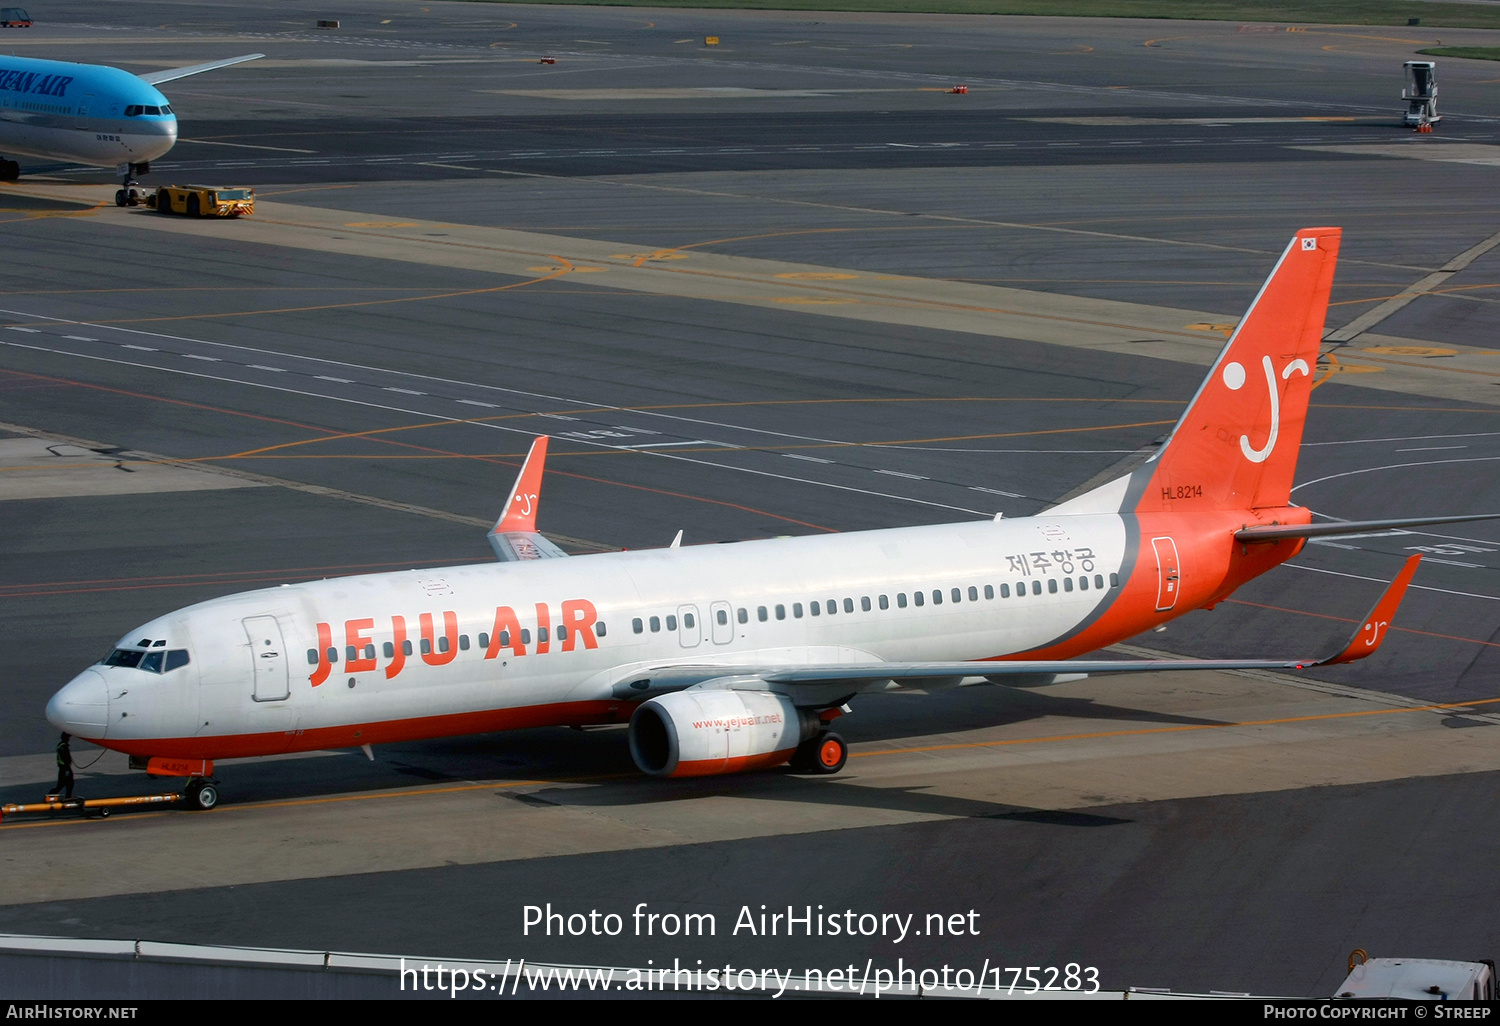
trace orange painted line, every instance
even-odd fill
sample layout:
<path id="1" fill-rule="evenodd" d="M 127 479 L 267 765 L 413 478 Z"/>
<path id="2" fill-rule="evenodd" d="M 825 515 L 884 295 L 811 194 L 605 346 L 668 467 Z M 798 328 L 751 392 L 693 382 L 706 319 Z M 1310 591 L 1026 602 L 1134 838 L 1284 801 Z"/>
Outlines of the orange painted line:
<path id="1" fill-rule="evenodd" d="M 1376 715 L 1409 713 L 1471 708 L 1476 706 L 1500 703 L 1500 697 L 1467 702 L 1353 711 L 1262 720 L 1211 724 L 1195 724 L 1092 733 L 915 747 L 851 753 L 850 758 L 976 748 L 981 748 L 1147 735 L 1191 731 L 1276 725 Z"/>
<path id="2" fill-rule="evenodd" d="M 1353 624 L 1359 624 L 1363 621 L 1325 614 L 1230 598 L 1223 601 L 1233 604 L 1237 604 L 1294 614 L 1333 620 Z M 1388 629 L 1418 635 L 1500 648 L 1499 643 L 1391 625 Z"/>
<path id="3" fill-rule="evenodd" d="M 552 785 L 608 781 L 639 776 L 632 773 L 622 773 L 542 780 L 529 780 L 467 784 L 433 788 L 392 791 L 382 791 L 301 799 L 274 800 L 265 802 L 221 805 L 213 811 L 220 812 L 283 808 L 333 804 L 348 802 L 404 798 L 416 798 L 481 790 L 501 790 L 534 785 Z M 0 830 L 8 830 L 73 824 L 94 821 L 87 816 L 59 816 L 41 821 L 0 825 Z M 134 821 L 151 816 L 168 815 L 165 811 L 130 816 L 129 820 Z"/>

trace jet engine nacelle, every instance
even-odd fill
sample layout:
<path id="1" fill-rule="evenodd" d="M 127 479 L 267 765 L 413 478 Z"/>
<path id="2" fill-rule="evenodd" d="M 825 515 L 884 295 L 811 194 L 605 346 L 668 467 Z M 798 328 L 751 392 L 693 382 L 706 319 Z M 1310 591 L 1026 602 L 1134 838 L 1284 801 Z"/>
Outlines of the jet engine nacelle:
<path id="1" fill-rule="evenodd" d="M 800 742 L 815 735 L 821 723 L 814 712 L 798 709 L 785 695 L 764 691 L 717 689 L 691 689 L 654 698 L 637 707 L 629 723 L 629 746 L 636 765 L 647 774 L 668 777 L 716 775 L 779 765 L 789 760 Z"/>

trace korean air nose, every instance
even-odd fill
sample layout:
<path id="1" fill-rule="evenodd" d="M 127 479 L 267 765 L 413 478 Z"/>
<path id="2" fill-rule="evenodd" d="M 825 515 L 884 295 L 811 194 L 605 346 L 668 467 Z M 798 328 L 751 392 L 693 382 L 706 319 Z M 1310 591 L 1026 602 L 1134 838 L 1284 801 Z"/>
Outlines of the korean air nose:
<path id="1" fill-rule="evenodd" d="M 108 719 L 108 694 L 105 679 L 97 671 L 90 669 L 81 673 L 56 693 L 47 704 L 46 717 L 51 724 L 61 730 L 85 739 L 101 738 L 105 735 Z"/>

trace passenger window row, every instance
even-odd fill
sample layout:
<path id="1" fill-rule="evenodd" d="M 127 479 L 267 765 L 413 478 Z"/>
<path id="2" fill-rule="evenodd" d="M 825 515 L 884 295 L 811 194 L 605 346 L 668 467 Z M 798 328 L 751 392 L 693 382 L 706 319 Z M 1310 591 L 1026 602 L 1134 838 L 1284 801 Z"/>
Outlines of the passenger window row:
<path id="1" fill-rule="evenodd" d="M 965 588 L 931 589 L 930 596 L 931 605 L 980 601 L 981 591 L 985 600 L 1016 598 L 1042 594 L 1044 585 L 1039 578 L 1029 582 L 1003 583 L 999 585 L 969 586 Z M 856 599 L 844 596 L 841 600 L 833 598 L 790 603 L 790 614 L 793 619 L 838 615 L 839 611 L 849 615 L 856 611 Z M 1047 578 L 1045 587 L 1049 594 L 1106 590 L 1105 574 L 1094 574 L 1060 578 Z M 910 597 L 903 591 L 895 595 L 895 608 L 924 607 L 929 602 L 929 592 L 915 590 Z M 774 610 L 774 618 L 779 621 L 788 619 L 788 604 L 778 603 L 771 607 L 763 605 L 756 607 L 757 622 L 769 622 Z M 659 633 L 663 627 L 663 618 L 659 616 L 632 619 L 634 634 Z M 881 610 L 892 608 L 889 595 L 881 594 L 872 602 L 870 595 L 858 598 L 858 610 L 869 613 L 876 605 Z M 749 609 L 739 606 L 735 618 L 739 624 L 749 623 Z M 675 632 L 678 628 L 676 615 L 665 615 L 665 630 Z M 728 610 L 721 609 L 715 612 L 719 625 L 728 625 Z M 1111 589 L 1120 587 L 1118 573 L 1109 573 L 1107 586 Z M 694 626 L 692 614 L 684 614 L 684 627 L 691 630 Z"/>

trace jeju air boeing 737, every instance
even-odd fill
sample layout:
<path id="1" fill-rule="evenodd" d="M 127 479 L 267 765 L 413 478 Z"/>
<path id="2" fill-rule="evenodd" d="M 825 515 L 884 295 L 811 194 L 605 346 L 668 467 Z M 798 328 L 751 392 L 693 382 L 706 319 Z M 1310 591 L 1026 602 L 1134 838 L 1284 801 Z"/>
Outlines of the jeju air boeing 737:
<path id="1" fill-rule="evenodd" d="M 535 529 L 547 437 L 536 438 L 503 515 L 488 537 L 500 561 L 463 567 L 366 575 L 281 586 L 203 602 L 145 623 L 53 696 L 46 716 L 59 729 L 125 754 L 148 773 L 189 777 L 187 797 L 199 809 L 217 802 L 212 760 L 394 742 L 546 725 L 629 724 L 629 750 L 641 771 L 660 776 L 712 775 L 790 764 L 806 772 L 834 773 L 843 766 L 848 749 L 829 725 L 862 693 L 901 687 L 931 688 L 985 682 L 1035 685 L 1106 673 L 1252 668 L 1298 670 L 1361 659 L 1378 649 L 1420 557 L 1412 556 L 1343 649 L 1323 659 L 1141 662 L 1075 659 L 1223 598 L 1300 551 L 1308 537 L 1487 518 L 1480 516 L 1311 525 L 1311 512 L 1289 501 L 1340 238 L 1336 227 L 1298 231 L 1163 447 L 1143 467 L 1035 517 L 567 557 Z"/>
<path id="2" fill-rule="evenodd" d="M 136 196 L 131 190 L 134 176 L 149 172 L 149 162 L 166 154 L 177 141 L 177 120 L 166 97 L 155 88 L 159 84 L 264 57 L 253 54 L 138 76 L 114 67 L 8 56 L 0 57 L 0 154 L 122 169 L 124 185 L 115 198 L 123 206 Z M 16 180 L 21 167 L 14 159 L 0 159 L 0 180 Z"/>

